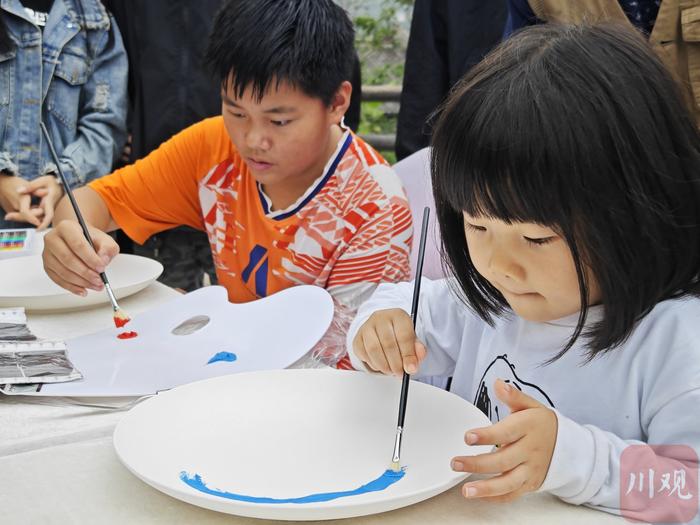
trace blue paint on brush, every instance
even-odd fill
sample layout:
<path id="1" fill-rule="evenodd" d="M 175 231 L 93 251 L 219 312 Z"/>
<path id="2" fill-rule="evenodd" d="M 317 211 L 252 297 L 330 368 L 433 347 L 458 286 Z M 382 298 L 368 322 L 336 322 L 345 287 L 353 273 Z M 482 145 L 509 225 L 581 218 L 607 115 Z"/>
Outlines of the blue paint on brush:
<path id="1" fill-rule="evenodd" d="M 209 488 L 199 474 L 191 475 L 184 471 L 180 472 L 180 479 L 189 486 L 203 493 L 228 499 L 254 503 L 267 504 L 284 504 L 289 503 L 300 504 L 324 502 L 340 498 L 354 496 L 371 492 L 383 491 L 404 477 L 405 473 L 403 469 L 398 472 L 391 470 L 387 470 L 378 478 L 356 489 L 345 491 L 314 494 L 302 497 L 288 498 L 279 499 L 277 498 L 249 496 L 227 492 L 219 489 Z"/>
<path id="2" fill-rule="evenodd" d="M 236 354 L 229 352 L 219 352 L 212 356 L 206 364 L 210 364 L 221 361 L 233 362 L 237 360 Z"/>

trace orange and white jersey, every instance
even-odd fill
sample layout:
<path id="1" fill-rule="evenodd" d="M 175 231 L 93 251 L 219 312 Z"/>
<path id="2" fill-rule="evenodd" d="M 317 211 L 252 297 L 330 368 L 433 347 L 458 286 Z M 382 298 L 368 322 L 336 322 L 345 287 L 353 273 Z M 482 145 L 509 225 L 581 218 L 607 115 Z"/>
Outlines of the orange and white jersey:
<path id="1" fill-rule="evenodd" d="M 247 302 L 298 284 L 310 284 L 326 288 L 336 301 L 353 309 L 369 296 L 379 282 L 397 282 L 409 277 L 409 256 L 412 232 L 411 215 L 403 189 L 397 176 L 377 152 L 349 131 L 345 132 L 320 176 L 295 203 L 286 209 L 271 211 L 269 200 L 228 137 L 220 116 L 196 124 L 175 136 L 144 159 L 91 183 L 90 187 L 101 195 L 116 222 L 134 241 L 143 242 L 152 234 L 183 224 L 204 230 L 208 234 L 220 284 L 226 286 L 231 302 Z"/>

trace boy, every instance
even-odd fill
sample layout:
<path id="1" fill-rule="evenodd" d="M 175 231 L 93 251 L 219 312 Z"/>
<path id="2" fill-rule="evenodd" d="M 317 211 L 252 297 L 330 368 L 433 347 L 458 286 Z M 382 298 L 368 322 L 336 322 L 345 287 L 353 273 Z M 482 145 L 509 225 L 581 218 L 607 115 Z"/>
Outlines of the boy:
<path id="1" fill-rule="evenodd" d="M 354 30 L 345 12 L 329 0 L 231 0 L 216 17 L 205 58 L 222 83 L 222 116 L 201 121 L 175 136 L 145 158 L 75 192 L 79 206 L 92 231 L 95 251 L 85 241 L 66 198 L 56 210 L 55 229 L 45 237 L 44 267 L 54 282 L 79 295 L 102 288 L 98 274 L 118 252 L 117 244 L 104 232 L 122 228 L 132 239 L 143 243 L 150 235 L 182 224 L 207 231 L 220 285 L 226 286 L 231 302 L 247 302 L 297 284 L 313 284 L 327 288 L 337 302 L 354 310 L 381 281 L 398 281 L 408 278 L 412 215 L 397 177 L 376 152 L 343 126 L 342 119 L 350 101 Z"/>

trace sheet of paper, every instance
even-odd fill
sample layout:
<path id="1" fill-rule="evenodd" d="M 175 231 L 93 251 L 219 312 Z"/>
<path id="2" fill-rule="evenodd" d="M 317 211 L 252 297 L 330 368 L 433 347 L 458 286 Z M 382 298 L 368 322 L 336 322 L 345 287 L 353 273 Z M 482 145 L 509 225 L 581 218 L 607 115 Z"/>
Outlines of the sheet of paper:
<path id="1" fill-rule="evenodd" d="M 112 328 L 67 341 L 69 358 L 83 375 L 83 379 L 67 383 L 46 385 L 31 395 L 60 396 L 138 396 L 146 395 L 198 380 L 245 371 L 280 369 L 293 364 L 318 342 L 329 326 L 333 315 L 333 304 L 329 294 L 322 288 L 311 286 L 297 286 L 251 303 L 233 304 L 228 302 L 226 290 L 219 286 L 210 286 L 177 298 L 135 318 L 121 330 Z M 118 334 L 127 331 L 137 332 L 137 337 L 119 340 Z M 197 325 L 202 323 L 202 317 L 209 321 L 197 329 Z M 195 325 L 194 332 L 189 325 Z"/>

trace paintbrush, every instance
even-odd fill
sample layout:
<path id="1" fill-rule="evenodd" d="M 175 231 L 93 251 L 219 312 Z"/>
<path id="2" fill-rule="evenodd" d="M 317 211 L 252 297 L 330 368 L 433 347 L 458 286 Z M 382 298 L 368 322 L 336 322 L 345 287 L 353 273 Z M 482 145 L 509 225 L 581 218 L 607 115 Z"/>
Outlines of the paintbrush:
<path id="1" fill-rule="evenodd" d="M 417 264 L 415 276 L 412 303 L 411 314 L 414 330 L 416 329 L 421 280 L 428 226 L 430 209 L 425 206 L 423 216 Z M 409 374 L 404 371 L 403 375 L 399 407 L 398 421 L 391 465 L 391 470 L 395 472 L 400 472 L 400 457 L 403 431 L 407 402 L 410 378 Z"/>
<path id="2" fill-rule="evenodd" d="M 72 191 L 60 164 L 59 159 L 51 139 L 43 122 L 40 122 L 40 127 L 52 158 L 55 164 L 64 190 L 68 196 L 79 223 L 87 240 L 94 251 L 95 249 L 94 244 L 91 238 L 89 231 L 81 213 Z M 113 316 L 114 322 L 117 328 L 121 328 L 130 321 L 129 316 L 124 313 L 120 308 L 117 301 L 105 272 L 99 274 L 103 282 L 114 312 Z"/>

